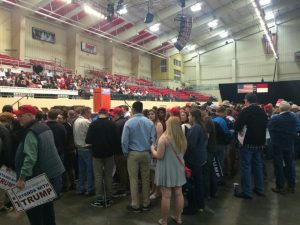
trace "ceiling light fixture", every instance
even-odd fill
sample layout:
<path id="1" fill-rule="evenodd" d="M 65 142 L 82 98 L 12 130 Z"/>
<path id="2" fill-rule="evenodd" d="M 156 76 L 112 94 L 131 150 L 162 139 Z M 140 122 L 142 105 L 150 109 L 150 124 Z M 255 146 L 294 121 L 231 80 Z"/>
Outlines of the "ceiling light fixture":
<path id="1" fill-rule="evenodd" d="M 119 10 L 118 11 L 119 14 L 122 15 L 126 14 L 128 12 L 126 7 L 125 6 Z"/>
<path id="2" fill-rule="evenodd" d="M 271 36 L 266 23 L 263 17 L 262 16 L 261 10 L 259 6 L 256 1 L 257 0 L 251 0 L 253 8 L 254 8 L 257 16 L 259 20 L 260 24 L 267 39 L 272 51 L 275 58 L 278 59 L 278 55 L 275 49 L 275 47 L 272 40 Z"/>
<path id="3" fill-rule="evenodd" d="M 186 47 L 188 48 L 187 49 L 190 51 L 192 51 L 196 49 L 196 45 L 190 45 Z"/>
<path id="4" fill-rule="evenodd" d="M 225 38 L 229 35 L 228 31 L 223 30 L 223 31 L 219 33 L 219 35 L 221 38 Z"/>
<path id="5" fill-rule="evenodd" d="M 160 23 L 156 23 L 158 24 L 155 24 L 149 27 L 149 29 L 150 31 L 155 32 L 159 31 Z"/>
<path id="6" fill-rule="evenodd" d="M 172 38 L 171 42 L 174 43 L 178 42 L 177 41 L 177 38 L 175 37 L 176 38 Z"/>
<path id="7" fill-rule="evenodd" d="M 218 20 L 216 19 L 208 23 L 208 25 L 210 28 L 214 28 L 217 27 L 218 23 Z"/>
<path id="8" fill-rule="evenodd" d="M 273 12 L 267 12 L 265 15 L 265 19 L 266 21 L 271 20 L 275 18 L 275 16 Z"/>
<path id="9" fill-rule="evenodd" d="M 102 13 L 98 12 L 90 6 L 86 4 L 85 3 L 83 7 L 85 12 L 96 17 L 103 19 L 105 19 L 105 17 Z"/>
<path id="10" fill-rule="evenodd" d="M 202 8 L 202 4 L 199 2 L 190 7 L 191 11 L 193 12 L 200 11 Z"/>
<path id="11" fill-rule="evenodd" d="M 265 6 L 271 3 L 271 0 L 260 0 L 259 2 L 260 6 Z"/>
<path id="12" fill-rule="evenodd" d="M 67 4 L 73 3 L 72 2 L 72 0 L 61 0 L 64 2 Z"/>

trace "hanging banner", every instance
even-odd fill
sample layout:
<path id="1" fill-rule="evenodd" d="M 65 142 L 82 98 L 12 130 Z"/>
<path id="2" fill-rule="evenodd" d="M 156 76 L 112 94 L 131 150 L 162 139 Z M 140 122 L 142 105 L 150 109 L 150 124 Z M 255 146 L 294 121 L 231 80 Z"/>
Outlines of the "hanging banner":
<path id="1" fill-rule="evenodd" d="M 11 188 L 15 186 L 16 184 L 16 173 L 14 171 L 10 170 L 5 166 L 2 166 L 0 170 L 0 189 L 6 190 Z"/>
<path id="2" fill-rule="evenodd" d="M 51 201 L 55 199 L 57 196 L 51 184 L 47 178 L 45 174 L 43 174 L 29 180 L 25 182 L 25 187 L 22 191 L 16 187 L 7 190 L 7 193 L 12 203 L 17 211 L 21 212 L 46 203 Z"/>
<path id="3" fill-rule="evenodd" d="M 92 54 L 96 54 L 96 46 L 91 44 L 89 44 L 85 42 L 81 42 L 81 51 L 86 52 Z"/>

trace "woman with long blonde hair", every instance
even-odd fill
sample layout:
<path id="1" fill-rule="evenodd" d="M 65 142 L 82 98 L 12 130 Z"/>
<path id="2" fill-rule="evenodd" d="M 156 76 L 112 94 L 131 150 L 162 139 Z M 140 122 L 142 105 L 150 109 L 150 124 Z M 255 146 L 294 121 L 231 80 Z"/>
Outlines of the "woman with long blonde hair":
<path id="1" fill-rule="evenodd" d="M 181 216 L 184 205 L 184 200 L 182 192 L 182 187 L 186 182 L 185 174 L 184 169 L 184 163 L 183 156 L 186 150 L 187 146 L 187 141 L 183 132 L 182 133 L 181 124 L 179 118 L 171 116 L 167 121 L 166 127 L 166 131 L 162 135 L 158 142 L 157 150 L 153 144 L 151 147 L 151 151 L 154 157 L 158 158 L 155 174 L 155 183 L 157 186 L 161 186 L 162 199 L 161 202 L 161 219 L 157 222 L 162 225 L 167 225 L 167 221 L 170 208 L 170 203 L 172 192 L 175 197 L 175 215 L 170 217 L 177 223 L 181 225 L 182 221 Z"/>

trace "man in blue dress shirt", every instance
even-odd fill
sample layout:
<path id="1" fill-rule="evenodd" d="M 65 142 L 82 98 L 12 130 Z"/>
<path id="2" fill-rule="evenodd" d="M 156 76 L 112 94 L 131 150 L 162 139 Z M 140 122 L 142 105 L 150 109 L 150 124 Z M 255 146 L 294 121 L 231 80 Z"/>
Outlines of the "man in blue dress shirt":
<path id="1" fill-rule="evenodd" d="M 144 117 L 142 113 L 143 109 L 143 104 L 140 102 L 133 102 L 132 109 L 133 117 L 126 122 L 123 130 L 122 137 L 122 150 L 124 155 L 127 156 L 128 171 L 130 183 L 131 197 L 131 205 L 127 206 L 127 210 L 131 212 L 138 212 L 145 211 L 149 210 L 150 202 L 149 196 L 150 186 L 150 147 L 152 143 L 155 143 L 155 128 L 152 122 L 148 118 Z M 142 183 L 142 203 L 140 207 L 139 198 L 138 175 L 140 171 Z"/>

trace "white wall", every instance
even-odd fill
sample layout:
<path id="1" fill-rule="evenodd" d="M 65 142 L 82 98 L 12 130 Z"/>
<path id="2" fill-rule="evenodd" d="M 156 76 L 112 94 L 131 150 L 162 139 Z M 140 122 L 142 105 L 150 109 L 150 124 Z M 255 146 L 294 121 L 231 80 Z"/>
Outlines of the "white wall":
<path id="1" fill-rule="evenodd" d="M 139 64 L 139 77 L 144 78 L 152 79 L 151 78 L 151 56 L 149 55 L 140 55 Z"/>
<path id="2" fill-rule="evenodd" d="M 113 70 L 114 68 L 113 73 L 127 74 L 131 74 L 132 72 L 131 60 L 132 54 L 131 50 L 128 48 L 124 48 L 120 46 L 116 47 L 115 48 L 114 54 L 113 57 L 114 62 Z"/>
<path id="3" fill-rule="evenodd" d="M 294 20 L 287 23 L 283 25 L 278 27 L 279 39 L 278 37 L 279 47 L 279 58 L 280 56 L 279 64 L 279 68 L 280 80 L 299 80 L 300 78 L 300 62 L 296 63 L 294 60 L 294 53 L 298 51 L 300 51 L 300 17 L 298 20 Z"/>
<path id="4" fill-rule="evenodd" d="M 11 32 L 12 28 L 11 27 L 11 13 L 8 11 L 1 8 L 0 9 L 0 53 L 8 55 L 10 55 L 10 52 L 5 51 L 5 49 L 10 49 L 12 48 L 11 37 Z"/>
<path id="5" fill-rule="evenodd" d="M 189 80 L 193 83 L 202 84 L 213 84 L 237 82 L 259 82 L 263 77 L 265 81 L 272 81 L 273 79 L 275 65 L 275 61 L 274 57 L 265 54 L 262 45 L 262 32 L 235 42 L 236 44 L 232 43 L 203 54 L 196 60 L 188 61 L 185 65 L 185 80 Z M 296 63 L 294 60 L 294 54 L 296 51 L 300 51 L 300 18 L 278 25 L 278 50 L 279 54 L 278 69 L 278 81 L 285 80 L 300 80 L 300 62 Z M 197 60 L 200 60 L 199 71 L 197 71 Z"/>

